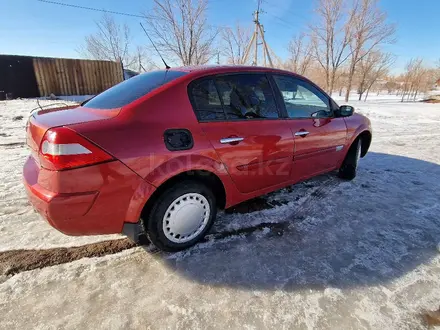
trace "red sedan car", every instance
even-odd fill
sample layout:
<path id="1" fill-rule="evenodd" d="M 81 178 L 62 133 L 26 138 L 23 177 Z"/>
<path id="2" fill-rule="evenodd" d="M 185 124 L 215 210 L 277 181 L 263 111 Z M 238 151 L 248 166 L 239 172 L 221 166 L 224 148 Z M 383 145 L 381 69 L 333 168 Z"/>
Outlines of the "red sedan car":
<path id="1" fill-rule="evenodd" d="M 85 235 L 123 233 L 135 240 L 141 233 L 146 233 L 152 243 L 161 249 L 169 251 L 181 250 L 194 244 L 202 238 L 214 222 L 218 208 L 227 208 L 241 202 L 326 172 L 338 169 L 342 178 L 351 179 L 355 177 L 358 160 L 368 152 L 372 136 L 370 121 L 349 106 L 339 106 L 323 91 L 309 80 L 290 72 L 274 69 L 239 66 L 220 66 L 216 67 L 184 67 L 142 74 L 116 85 L 78 107 L 44 110 L 32 114 L 27 125 L 27 142 L 32 151 L 24 166 L 24 182 L 30 201 L 55 229 L 69 235 Z"/>

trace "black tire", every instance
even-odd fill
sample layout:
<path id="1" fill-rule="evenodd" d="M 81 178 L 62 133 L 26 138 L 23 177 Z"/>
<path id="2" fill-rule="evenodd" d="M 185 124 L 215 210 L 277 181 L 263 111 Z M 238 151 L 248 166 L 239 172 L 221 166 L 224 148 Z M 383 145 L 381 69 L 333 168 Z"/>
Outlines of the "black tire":
<path id="1" fill-rule="evenodd" d="M 210 229 L 216 217 L 217 210 L 215 194 L 204 184 L 197 181 L 185 180 L 166 189 L 155 201 L 146 219 L 142 219 L 144 229 L 151 243 L 161 250 L 169 252 L 173 252 L 183 250 L 194 245 L 203 238 Z M 210 208 L 209 219 L 204 229 L 195 237 L 189 241 L 182 243 L 174 242 L 167 238 L 163 228 L 164 218 L 165 214 L 172 203 L 180 197 L 191 193 L 196 193 L 204 196 L 208 202 Z"/>
<path id="2" fill-rule="evenodd" d="M 362 142 L 360 138 L 353 143 L 348 152 L 345 158 L 339 171 L 339 177 L 346 180 L 353 180 L 356 176 L 358 164 L 362 149 Z"/>

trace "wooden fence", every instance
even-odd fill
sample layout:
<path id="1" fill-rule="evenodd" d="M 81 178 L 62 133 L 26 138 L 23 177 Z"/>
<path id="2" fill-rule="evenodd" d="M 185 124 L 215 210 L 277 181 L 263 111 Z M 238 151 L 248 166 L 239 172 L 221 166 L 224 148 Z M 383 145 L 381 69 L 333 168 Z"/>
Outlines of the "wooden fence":
<path id="1" fill-rule="evenodd" d="M 33 60 L 33 65 L 40 96 L 47 96 L 52 93 L 56 95 L 95 95 L 107 89 L 123 80 L 123 71 L 120 63 L 107 61 L 85 60 L 35 57 Z"/>

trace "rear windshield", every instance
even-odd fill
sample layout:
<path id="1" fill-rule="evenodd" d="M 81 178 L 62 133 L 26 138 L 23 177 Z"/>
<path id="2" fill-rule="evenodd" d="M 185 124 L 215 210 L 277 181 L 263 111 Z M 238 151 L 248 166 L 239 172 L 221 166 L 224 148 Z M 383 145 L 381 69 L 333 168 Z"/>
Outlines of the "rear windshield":
<path id="1" fill-rule="evenodd" d="M 163 70 L 159 71 L 154 71 L 138 75 L 122 82 L 105 91 L 83 104 L 84 107 L 99 109 L 111 109 L 123 107 L 148 93 L 153 90 L 165 84 L 186 74 L 186 72 Z"/>

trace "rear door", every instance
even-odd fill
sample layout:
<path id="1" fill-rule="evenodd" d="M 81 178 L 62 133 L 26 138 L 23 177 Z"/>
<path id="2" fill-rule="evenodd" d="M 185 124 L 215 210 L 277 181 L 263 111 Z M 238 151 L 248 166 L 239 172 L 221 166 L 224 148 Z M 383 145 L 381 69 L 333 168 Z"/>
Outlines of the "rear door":
<path id="1" fill-rule="evenodd" d="M 291 175 L 294 142 L 289 124 L 284 120 L 280 118 L 272 87 L 266 75 L 261 73 L 251 73 L 247 74 L 232 74 L 205 78 L 192 83 L 189 89 L 190 96 L 201 126 L 226 168 L 238 190 L 243 193 L 247 193 L 288 181 Z"/>
<path id="2" fill-rule="evenodd" d="M 280 92 L 282 98 L 284 102 L 287 121 L 295 140 L 294 161 L 292 173 L 292 179 L 296 181 L 305 179 L 318 174 L 335 169 L 343 154 L 342 150 L 344 147 L 347 133 L 345 121 L 341 118 L 334 117 L 329 97 L 312 84 L 296 76 L 284 75 L 273 75 L 274 81 Z"/>

